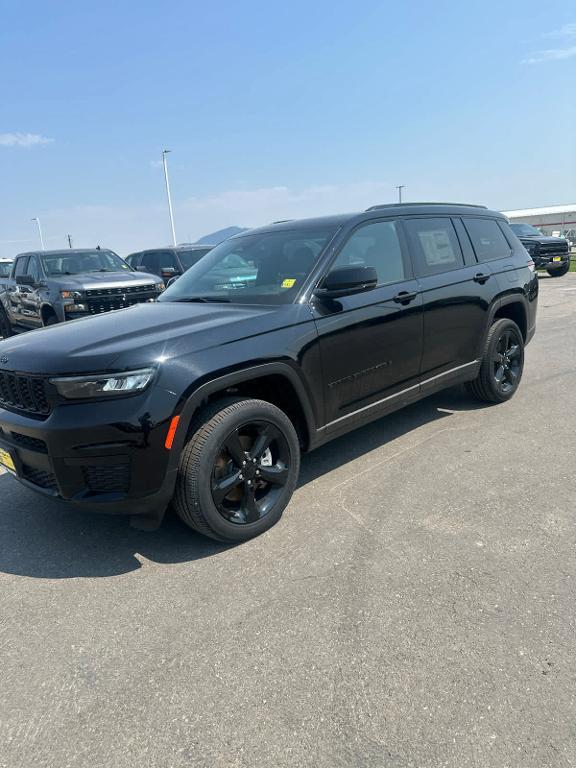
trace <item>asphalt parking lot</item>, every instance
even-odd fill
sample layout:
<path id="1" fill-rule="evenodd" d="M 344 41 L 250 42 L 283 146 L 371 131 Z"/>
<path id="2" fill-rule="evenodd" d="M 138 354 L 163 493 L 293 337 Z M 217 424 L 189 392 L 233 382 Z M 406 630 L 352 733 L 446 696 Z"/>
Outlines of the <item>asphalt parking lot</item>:
<path id="1" fill-rule="evenodd" d="M 224 547 L 193 534 L 173 518 L 154 534 L 133 531 L 122 518 L 84 517 L 26 491 L 5 473 L 0 476 L 0 762 L 1 768 L 139 766 L 240 768 L 298 766 L 540 768 L 576 765 L 576 514 L 576 272 L 561 279 L 542 278 L 537 336 L 528 348 L 524 380 L 517 397 L 503 406 L 479 407 L 460 389 L 452 389 L 352 434 L 304 458 L 301 486 L 279 526 L 258 539 L 237 547 Z"/>

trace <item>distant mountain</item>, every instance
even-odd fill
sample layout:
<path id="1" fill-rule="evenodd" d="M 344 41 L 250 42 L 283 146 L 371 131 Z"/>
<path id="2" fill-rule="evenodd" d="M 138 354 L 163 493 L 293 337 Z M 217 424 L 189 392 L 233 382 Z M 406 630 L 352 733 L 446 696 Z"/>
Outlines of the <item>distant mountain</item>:
<path id="1" fill-rule="evenodd" d="M 248 228 L 234 226 L 222 229 L 201 238 L 197 241 L 198 244 L 215 245 L 219 244 L 234 235 L 247 231 Z"/>

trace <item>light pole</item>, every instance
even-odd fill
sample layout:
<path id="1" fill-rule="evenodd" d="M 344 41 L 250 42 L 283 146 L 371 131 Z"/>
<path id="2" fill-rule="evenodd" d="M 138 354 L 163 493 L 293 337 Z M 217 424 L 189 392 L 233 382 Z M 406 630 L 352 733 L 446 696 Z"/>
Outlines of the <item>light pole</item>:
<path id="1" fill-rule="evenodd" d="M 37 224 L 39 236 L 41 244 L 41 248 L 43 252 L 45 250 L 42 232 L 41 225 L 39 218 L 35 217 L 31 219 L 31 220 L 36 222 Z"/>
<path id="2" fill-rule="evenodd" d="M 162 153 L 162 157 L 165 180 L 168 203 L 170 218 L 173 240 L 174 246 L 178 245 L 177 244 L 174 221 L 169 181 L 167 163 L 167 155 L 171 151 L 165 149 Z"/>
<path id="3" fill-rule="evenodd" d="M 398 191 L 398 203 L 401 204 L 402 202 L 402 191 L 405 187 L 405 185 L 397 185 L 396 188 Z"/>

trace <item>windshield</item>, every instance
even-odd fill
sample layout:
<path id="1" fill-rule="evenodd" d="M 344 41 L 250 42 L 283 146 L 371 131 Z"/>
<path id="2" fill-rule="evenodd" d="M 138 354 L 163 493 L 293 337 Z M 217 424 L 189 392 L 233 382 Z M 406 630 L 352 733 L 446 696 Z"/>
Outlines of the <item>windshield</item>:
<path id="1" fill-rule="evenodd" d="M 537 229 L 529 224 L 517 223 L 512 223 L 510 225 L 514 233 L 518 236 L 523 236 L 527 237 L 534 236 L 541 236 L 542 233 Z"/>
<path id="2" fill-rule="evenodd" d="M 180 251 L 178 253 L 179 258 L 184 270 L 187 270 L 196 263 L 211 250 L 209 247 L 204 249 L 195 249 Z"/>
<path id="3" fill-rule="evenodd" d="M 336 227 L 312 229 L 303 228 L 240 236 L 227 240 L 215 248 L 184 274 L 160 297 L 159 301 L 221 301 L 239 303 L 268 304 L 285 304 L 293 301 L 326 245 L 336 231 Z"/>
<path id="4" fill-rule="evenodd" d="M 0 262 L 0 277 L 9 277 L 11 272 L 12 266 L 12 262 Z"/>
<path id="5" fill-rule="evenodd" d="M 68 275 L 74 275 L 99 272 L 110 272 L 133 271 L 126 262 L 113 252 L 102 250 L 80 252 L 60 252 L 42 255 L 47 276 Z"/>

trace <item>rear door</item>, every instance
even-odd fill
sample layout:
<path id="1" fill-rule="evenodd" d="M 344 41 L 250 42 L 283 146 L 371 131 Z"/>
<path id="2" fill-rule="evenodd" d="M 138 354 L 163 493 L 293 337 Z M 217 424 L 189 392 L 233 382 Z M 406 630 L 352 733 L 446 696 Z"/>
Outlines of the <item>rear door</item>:
<path id="1" fill-rule="evenodd" d="M 498 222 L 493 219 L 478 217 L 464 217 L 462 220 L 470 239 L 478 262 L 481 267 L 481 271 L 489 271 L 494 275 L 502 291 L 511 288 L 521 288 L 523 275 L 518 273 L 517 266 L 513 257 L 513 248 L 506 238 Z"/>
<path id="2" fill-rule="evenodd" d="M 423 390 L 437 386 L 439 379 L 448 383 L 462 375 L 466 367 L 472 368 L 475 360 L 480 356 L 489 309 L 494 295 L 499 290 L 489 269 L 480 269 L 473 254 L 470 242 L 461 222 L 448 216 L 408 218 L 404 221 L 414 265 L 414 269 L 422 295 L 423 313 L 423 351 L 421 369 Z"/>
<path id="3" fill-rule="evenodd" d="M 326 273 L 335 268 L 358 264 L 375 267 L 378 275 L 378 287 L 367 292 L 335 299 L 313 299 L 312 307 L 319 335 L 324 381 L 327 429 L 337 431 L 355 421 L 376 415 L 375 411 L 401 399 L 407 402 L 418 393 L 417 383 L 422 352 L 422 302 L 418 285 L 413 276 L 401 229 L 393 218 L 361 223 L 347 238 Z"/>

